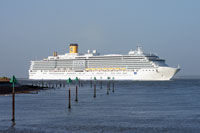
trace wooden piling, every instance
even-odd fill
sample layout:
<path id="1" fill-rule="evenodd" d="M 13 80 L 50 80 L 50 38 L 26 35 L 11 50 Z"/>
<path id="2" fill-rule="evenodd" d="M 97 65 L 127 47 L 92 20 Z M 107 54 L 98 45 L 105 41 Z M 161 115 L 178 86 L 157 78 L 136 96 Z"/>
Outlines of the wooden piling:
<path id="1" fill-rule="evenodd" d="M 96 80 L 97 80 L 95 76 L 94 78 L 94 98 L 96 98 Z"/>
<path id="2" fill-rule="evenodd" d="M 75 101 L 78 102 L 78 86 L 76 84 L 76 97 Z"/>
<path id="3" fill-rule="evenodd" d="M 49 87 L 48 84 L 48 82 L 45 83 L 47 89 Z"/>
<path id="4" fill-rule="evenodd" d="M 100 89 L 102 89 L 102 79 L 100 82 Z"/>
<path id="5" fill-rule="evenodd" d="M 14 84 L 13 82 L 12 95 L 12 121 L 14 124 L 15 120 L 15 93 Z"/>
<path id="6" fill-rule="evenodd" d="M 110 90 L 111 90 L 111 86 L 110 81 L 108 81 L 109 89 Z"/>
<path id="7" fill-rule="evenodd" d="M 94 83 L 94 98 L 96 98 L 96 83 Z"/>
<path id="8" fill-rule="evenodd" d="M 42 89 L 44 86 L 44 81 L 42 79 L 41 83 L 42 81 Z"/>
<path id="9" fill-rule="evenodd" d="M 71 96 L 70 85 L 72 82 L 71 78 L 70 77 L 67 81 L 68 84 L 69 82 L 69 94 L 68 99 L 69 97 L 68 102 L 68 109 L 71 109 Z"/>
<path id="10" fill-rule="evenodd" d="M 107 81 L 107 96 L 109 93 L 109 85 Z"/>
<path id="11" fill-rule="evenodd" d="M 60 79 L 60 89 L 62 86 L 61 80 Z"/>
<path id="12" fill-rule="evenodd" d="M 112 92 L 114 92 L 114 81 L 113 79 L 112 86 Z"/>
<path id="13" fill-rule="evenodd" d="M 17 81 L 14 75 L 13 76 L 10 80 L 9 82 L 12 83 L 12 120 L 14 126 L 15 124 L 15 83 L 17 83 Z"/>
<path id="14" fill-rule="evenodd" d="M 92 89 L 92 79 L 90 82 L 90 86 Z"/>
<path id="15" fill-rule="evenodd" d="M 69 87 L 69 94 L 68 99 L 69 97 L 68 104 L 68 109 L 71 109 L 71 92 Z"/>

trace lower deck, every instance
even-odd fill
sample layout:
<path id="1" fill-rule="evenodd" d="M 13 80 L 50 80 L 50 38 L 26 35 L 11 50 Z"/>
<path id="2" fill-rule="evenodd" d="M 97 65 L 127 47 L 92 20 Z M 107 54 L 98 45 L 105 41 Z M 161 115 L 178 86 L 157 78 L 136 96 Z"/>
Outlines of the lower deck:
<path id="1" fill-rule="evenodd" d="M 122 80 L 169 80 L 177 73 L 179 69 L 167 67 L 158 67 L 160 68 L 152 69 L 141 69 L 133 71 L 92 71 L 74 72 L 56 71 L 48 71 L 50 72 L 40 71 L 35 72 L 33 71 L 29 71 L 29 79 L 38 79 L 57 80 L 65 80 L 69 78 L 74 79 L 77 77 L 83 80 L 92 80 L 95 78 L 98 80 L 105 80 L 109 79 Z"/>

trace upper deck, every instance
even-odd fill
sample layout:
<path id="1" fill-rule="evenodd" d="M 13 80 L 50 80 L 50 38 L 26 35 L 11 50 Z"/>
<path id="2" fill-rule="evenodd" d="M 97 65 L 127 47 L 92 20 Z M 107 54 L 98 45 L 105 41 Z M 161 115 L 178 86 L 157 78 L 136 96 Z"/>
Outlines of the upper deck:
<path id="1" fill-rule="evenodd" d="M 45 60 L 57 60 L 74 59 L 99 59 L 116 58 L 122 58 L 126 59 L 130 58 L 135 59 L 143 57 L 148 57 L 150 59 L 158 59 L 160 58 L 156 55 L 151 53 L 147 53 L 143 52 L 142 48 L 140 47 L 139 47 L 135 50 L 130 50 L 127 55 L 117 54 L 112 54 L 102 55 L 95 50 L 94 49 L 91 53 L 89 49 L 88 51 L 89 52 L 85 54 L 75 53 L 67 53 L 63 55 L 59 55 L 47 56 L 49 57 L 42 59 Z"/>
<path id="2" fill-rule="evenodd" d="M 138 49 L 134 50 L 130 50 L 128 54 L 124 55 L 120 54 L 112 54 L 102 55 L 95 50 L 94 49 L 91 53 L 89 50 L 86 54 L 79 54 L 77 49 L 77 47 L 74 51 L 72 48 L 72 52 L 67 53 L 63 55 L 58 55 L 54 52 L 53 56 L 47 56 L 49 57 L 39 61 L 33 61 L 32 60 L 30 69 L 33 70 L 51 70 L 58 69 L 71 70 L 78 71 L 87 70 L 88 68 L 101 70 L 105 68 L 109 68 L 109 70 L 115 70 L 115 68 L 119 68 L 125 70 L 131 70 L 145 68 L 154 68 L 160 66 L 168 66 L 165 64 L 165 60 L 160 59 L 157 55 L 150 53 L 145 53 L 140 46 L 136 48 Z"/>

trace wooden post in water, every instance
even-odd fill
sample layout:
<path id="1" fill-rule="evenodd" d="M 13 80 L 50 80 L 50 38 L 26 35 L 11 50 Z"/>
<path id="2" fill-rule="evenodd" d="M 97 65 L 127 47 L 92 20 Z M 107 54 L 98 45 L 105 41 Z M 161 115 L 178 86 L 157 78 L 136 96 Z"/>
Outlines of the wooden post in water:
<path id="1" fill-rule="evenodd" d="M 90 84 L 91 89 L 92 87 L 92 79 L 91 77 Z"/>
<path id="2" fill-rule="evenodd" d="M 76 97 L 75 101 L 78 102 L 78 86 L 76 84 Z"/>
<path id="3" fill-rule="evenodd" d="M 110 77 L 107 77 L 107 94 L 109 94 L 110 86 L 110 80 L 109 82 Z"/>
<path id="4" fill-rule="evenodd" d="M 65 89 L 65 83 L 64 81 L 63 86 Z"/>
<path id="5" fill-rule="evenodd" d="M 53 87 L 53 82 L 52 84 L 50 81 L 49 86 L 51 86 L 52 89 Z"/>
<path id="6" fill-rule="evenodd" d="M 102 81 L 100 81 L 100 89 L 102 89 Z"/>
<path id="7" fill-rule="evenodd" d="M 75 80 L 76 82 L 76 97 L 75 101 L 78 102 L 78 83 L 80 83 L 78 78 L 77 76 Z"/>
<path id="8" fill-rule="evenodd" d="M 109 90 L 108 81 L 107 84 L 107 96 L 109 94 Z"/>
<path id="9" fill-rule="evenodd" d="M 60 79 L 60 89 L 62 86 L 61 80 Z"/>
<path id="10" fill-rule="evenodd" d="M 56 82 L 56 89 L 57 87 L 57 80 Z"/>
<path id="11" fill-rule="evenodd" d="M 108 83 L 109 81 L 109 90 L 111 90 L 111 81 L 109 79 Z"/>
<path id="12" fill-rule="evenodd" d="M 110 91 L 110 77 L 106 78 L 108 79 L 108 88 Z"/>
<path id="13" fill-rule="evenodd" d="M 42 89 L 44 87 L 44 83 L 43 78 L 41 82 L 42 82 Z"/>
<path id="14" fill-rule="evenodd" d="M 69 89 L 69 94 L 68 98 L 69 98 L 68 108 L 70 109 L 71 107 L 71 95 L 70 86 Z"/>
<path id="15" fill-rule="evenodd" d="M 92 97 L 96 98 L 96 77 L 94 77 L 94 96 Z"/>
<path id="16" fill-rule="evenodd" d="M 101 81 L 100 79 L 100 89 L 102 89 L 102 77 L 100 77 Z"/>
<path id="17" fill-rule="evenodd" d="M 15 93 L 14 84 L 13 82 L 12 95 L 12 121 L 15 122 Z"/>
<path id="18" fill-rule="evenodd" d="M 69 85 L 69 90 L 68 94 L 69 92 L 68 96 L 69 100 L 68 98 L 68 109 L 71 109 L 71 94 L 70 87 L 70 83 L 72 83 L 72 81 L 70 77 L 67 81 L 67 82 Z"/>
<path id="19" fill-rule="evenodd" d="M 112 91 L 114 94 L 114 77 L 111 79 L 113 79 L 112 86 Z"/>
<path id="20" fill-rule="evenodd" d="M 45 84 L 46 88 L 50 87 L 48 85 L 48 81 L 46 81 Z"/>
<path id="21" fill-rule="evenodd" d="M 13 76 L 10 80 L 10 83 L 12 83 L 12 121 L 14 125 L 15 123 L 15 83 L 17 83 L 17 81 L 14 75 Z"/>

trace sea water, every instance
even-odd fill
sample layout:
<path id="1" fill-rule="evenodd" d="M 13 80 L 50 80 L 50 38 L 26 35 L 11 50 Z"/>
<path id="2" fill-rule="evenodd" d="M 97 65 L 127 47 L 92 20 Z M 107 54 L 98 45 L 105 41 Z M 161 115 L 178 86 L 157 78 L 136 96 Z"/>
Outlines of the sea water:
<path id="1" fill-rule="evenodd" d="M 0 132 L 12 132 L 21 133 L 34 132 L 38 133 L 43 132 L 67 132 L 71 133 L 82 132 L 92 133 L 97 132 L 101 133 L 104 132 L 112 133 L 121 132 L 129 133 L 138 132 L 148 132 L 152 133 L 159 132 L 178 132 L 182 133 L 187 132 L 200 132 L 200 79 L 175 79 L 171 81 L 156 82 L 122 81 L 115 81 L 115 93 L 112 92 L 112 83 L 110 93 L 106 95 L 107 89 L 106 81 L 103 84 L 103 88 L 100 90 L 99 81 L 97 81 L 96 98 L 93 97 L 94 91 L 90 86 L 89 82 L 84 82 L 83 87 L 78 88 L 78 102 L 75 102 L 75 86 L 71 84 L 71 109 L 68 109 L 68 92 L 69 86 L 59 88 L 44 90 L 41 91 L 37 94 L 16 94 L 16 124 L 14 127 L 11 120 L 12 114 L 12 95 L 0 96 Z"/>

